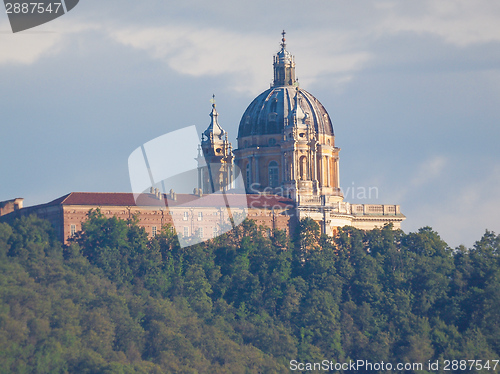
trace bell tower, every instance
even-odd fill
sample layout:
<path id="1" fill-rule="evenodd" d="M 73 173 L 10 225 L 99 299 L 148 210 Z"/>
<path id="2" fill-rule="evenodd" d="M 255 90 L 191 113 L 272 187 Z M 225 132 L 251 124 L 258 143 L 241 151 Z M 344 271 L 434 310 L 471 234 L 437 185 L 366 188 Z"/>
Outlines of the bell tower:
<path id="1" fill-rule="evenodd" d="M 212 96 L 212 110 L 210 114 L 211 120 L 209 126 L 202 134 L 201 141 L 201 145 L 198 150 L 198 187 L 205 194 L 212 193 L 218 191 L 225 191 L 231 188 L 234 180 L 233 173 L 233 159 L 232 146 L 229 142 L 227 132 L 219 125 L 218 118 L 218 113 L 216 109 L 215 95 Z"/>

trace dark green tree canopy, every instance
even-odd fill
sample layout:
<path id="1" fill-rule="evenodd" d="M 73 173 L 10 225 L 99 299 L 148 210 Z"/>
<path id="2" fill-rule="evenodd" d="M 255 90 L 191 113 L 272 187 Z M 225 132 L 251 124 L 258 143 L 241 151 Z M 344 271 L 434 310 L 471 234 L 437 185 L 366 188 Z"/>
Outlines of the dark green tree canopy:
<path id="1" fill-rule="evenodd" d="M 106 219 L 99 210 L 93 210 L 71 244 L 64 247 L 57 241 L 49 223 L 34 217 L 22 218 L 10 224 L 0 223 L 0 373 L 289 373 L 289 361 L 318 362 L 325 359 L 345 362 L 352 358 L 378 362 L 423 362 L 442 360 L 497 360 L 500 352 L 500 237 L 489 231 L 470 249 L 462 247 L 453 250 L 428 226 L 408 235 L 389 226 L 366 232 L 349 227 L 341 228 L 334 238 L 322 236 L 319 226 L 312 220 L 301 221 L 292 237 L 281 231 L 270 232 L 248 220 L 233 230 L 211 241 L 182 249 L 169 226 L 152 239 L 134 220 Z"/>

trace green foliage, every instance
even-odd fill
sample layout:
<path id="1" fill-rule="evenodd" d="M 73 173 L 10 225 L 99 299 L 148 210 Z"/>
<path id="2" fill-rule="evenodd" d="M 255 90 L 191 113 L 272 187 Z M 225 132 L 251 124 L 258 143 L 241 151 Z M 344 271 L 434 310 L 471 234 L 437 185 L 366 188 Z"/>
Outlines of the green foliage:
<path id="1" fill-rule="evenodd" d="M 342 361 L 352 358 L 381 362 L 425 362 L 440 359 L 494 359 L 500 352 L 500 237 L 489 231 L 469 250 L 461 246 L 453 251 L 429 227 L 407 235 L 389 226 L 367 232 L 344 226 L 333 239 L 322 236 L 317 224 L 310 220 L 302 221 L 292 240 L 281 230 L 270 234 L 250 220 L 212 241 L 182 249 L 169 227 L 150 240 L 135 219 L 127 221 L 105 218 L 99 210 L 90 211 L 82 230 L 68 246 L 62 248 L 49 224 L 34 217 L 23 218 L 10 225 L 0 223 L 0 373 L 166 373 L 288 373 L 289 361 L 318 362 L 324 359 Z"/>
<path id="2" fill-rule="evenodd" d="M 9 251 L 10 247 L 10 245 L 8 244 L 13 232 L 11 227 L 8 224 L 4 223 L 0 223 L 0 261 L 1 259 L 2 261 Z"/>

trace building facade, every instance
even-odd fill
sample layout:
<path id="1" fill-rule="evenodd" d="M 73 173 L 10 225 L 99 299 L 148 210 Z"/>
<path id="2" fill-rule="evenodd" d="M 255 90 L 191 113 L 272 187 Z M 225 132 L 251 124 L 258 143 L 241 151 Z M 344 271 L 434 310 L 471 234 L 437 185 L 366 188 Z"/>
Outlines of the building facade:
<path id="1" fill-rule="evenodd" d="M 65 241 L 79 230 L 89 210 L 99 208 L 108 217 L 114 216 L 126 219 L 136 214 L 140 223 L 152 237 L 164 227 L 175 223 L 177 234 L 185 237 L 196 236 L 209 239 L 222 231 L 222 222 L 227 222 L 226 214 L 233 215 L 242 214 L 271 229 L 292 230 L 300 219 L 310 218 L 317 222 L 325 234 L 333 236 L 338 227 L 349 225 L 366 231 L 390 223 L 397 229 L 405 218 L 397 204 L 351 204 L 345 201 L 340 185 L 339 172 L 339 149 L 336 145 L 333 124 L 324 106 L 310 93 L 300 87 L 295 75 L 295 59 L 286 49 L 285 32 L 273 62 L 274 78 L 272 85 L 253 100 L 243 114 L 238 128 L 237 149 L 233 150 L 227 133 L 219 123 L 215 102 L 210 113 L 210 124 L 202 134 L 198 155 L 198 185 L 191 194 L 161 193 L 154 189 L 136 199 L 132 193 L 71 193 L 50 203 L 22 209 L 22 198 L 1 203 L 0 215 L 5 218 L 34 213 L 51 221 L 61 239 Z M 242 187 L 246 190 L 226 212 L 214 196 L 222 192 L 227 206 L 227 196 L 235 196 L 234 187 Z M 238 179 L 245 186 L 236 186 Z"/>
<path id="2" fill-rule="evenodd" d="M 311 218 L 320 224 L 323 232 L 332 236 L 337 227 L 349 225 L 362 229 L 372 229 L 391 222 L 395 228 L 399 228 L 405 217 L 401 214 L 399 205 L 352 204 L 345 202 L 340 186 L 339 169 L 339 149 L 335 143 L 334 128 L 330 117 L 323 105 L 310 93 L 300 87 L 295 74 L 295 59 L 286 48 L 285 31 L 279 49 L 273 60 L 274 79 L 271 87 L 263 92 L 254 99 L 245 111 L 240 121 L 238 133 L 238 148 L 234 151 L 235 163 L 242 172 L 248 194 L 276 194 L 292 199 L 295 207 L 295 219 Z"/>
<path id="3" fill-rule="evenodd" d="M 11 221 L 19 217 L 34 214 L 40 218 L 49 220 L 54 228 L 59 239 L 65 243 L 77 232 L 82 230 L 82 225 L 91 209 L 99 209 L 106 218 L 116 217 L 125 220 L 137 217 L 139 226 L 144 227 L 149 236 L 153 237 L 166 227 L 175 228 L 178 235 L 186 238 L 195 237 L 201 241 L 216 237 L 222 232 L 229 219 L 228 214 L 237 215 L 244 215 L 258 224 L 271 230 L 275 229 L 289 231 L 293 226 L 293 201 L 279 196 L 266 196 L 258 195 L 246 196 L 246 201 L 241 204 L 231 204 L 231 211 L 227 210 L 209 195 L 200 200 L 199 194 L 158 194 L 152 193 L 142 194 L 137 201 L 132 193 L 110 193 L 72 192 L 49 203 L 7 211 L 0 217 L 0 221 Z"/>

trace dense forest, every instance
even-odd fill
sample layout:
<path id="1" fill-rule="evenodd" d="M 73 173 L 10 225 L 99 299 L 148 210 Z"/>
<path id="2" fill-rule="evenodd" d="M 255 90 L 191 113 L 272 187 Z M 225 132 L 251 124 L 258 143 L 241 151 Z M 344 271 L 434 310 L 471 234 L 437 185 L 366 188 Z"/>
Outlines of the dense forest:
<path id="1" fill-rule="evenodd" d="M 33 216 L 16 220 L 13 224 L 0 223 L 0 373 L 291 373 L 291 363 L 346 362 L 363 359 L 374 363 L 424 363 L 423 370 L 404 370 L 408 372 L 494 372 L 494 361 L 500 358 L 500 237 L 489 231 L 471 248 L 450 248 L 429 226 L 409 234 L 387 227 L 366 232 L 349 227 L 342 228 L 334 238 L 322 236 L 316 223 L 305 219 L 291 237 L 280 231 L 270 233 L 248 220 L 230 232 L 208 242 L 181 249 L 175 236 L 168 228 L 152 239 L 132 220 L 107 219 L 98 211 L 90 211 L 88 220 L 70 245 L 64 246 L 57 240 L 49 223 Z M 444 360 L 483 360 L 465 369 L 458 364 L 445 370 Z M 440 360 L 439 370 L 428 370 L 428 361 Z"/>

